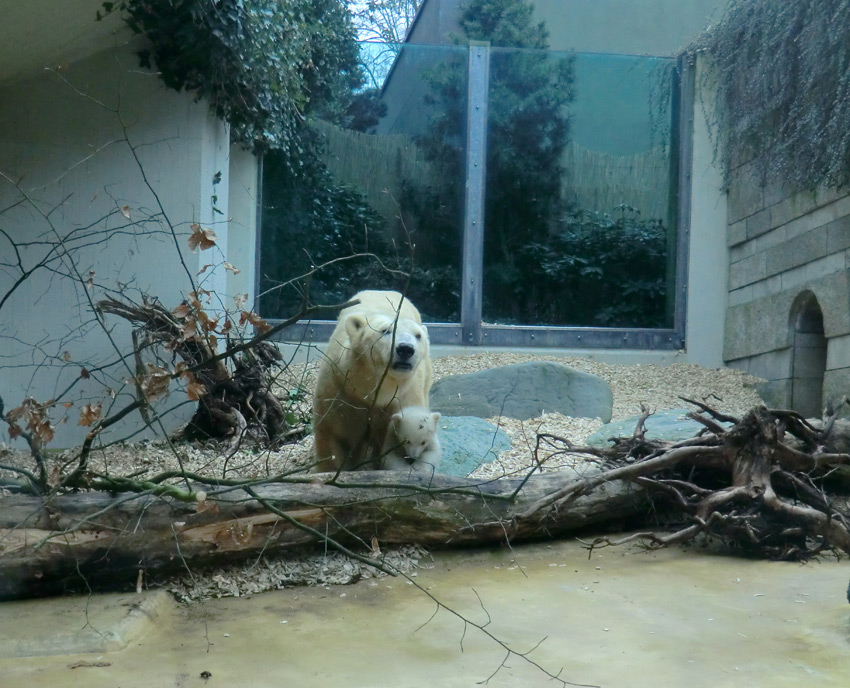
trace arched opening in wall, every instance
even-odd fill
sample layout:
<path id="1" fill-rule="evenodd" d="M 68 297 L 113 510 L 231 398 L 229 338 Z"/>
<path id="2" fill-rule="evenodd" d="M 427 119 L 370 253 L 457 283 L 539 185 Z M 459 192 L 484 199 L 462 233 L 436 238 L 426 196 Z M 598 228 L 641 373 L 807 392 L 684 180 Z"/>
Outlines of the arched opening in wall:
<path id="1" fill-rule="evenodd" d="M 823 313 L 815 295 L 809 291 L 805 291 L 796 298 L 792 307 L 791 320 L 793 342 L 791 408 L 806 417 L 820 417 L 822 413 L 824 372 L 826 368 L 827 342 L 824 334 Z"/>

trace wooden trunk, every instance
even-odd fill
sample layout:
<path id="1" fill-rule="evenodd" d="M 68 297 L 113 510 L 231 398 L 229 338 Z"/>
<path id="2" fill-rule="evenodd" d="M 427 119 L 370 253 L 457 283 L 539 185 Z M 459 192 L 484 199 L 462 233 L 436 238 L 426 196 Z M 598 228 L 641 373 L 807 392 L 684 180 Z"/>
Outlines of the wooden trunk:
<path id="1" fill-rule="evenodd" d="M 615 481 L 601 485 L 541 522 L 536 518 L 514 519 L 532 504 L 581 477 L 572 471 L 531 476 L 514 500 L 508 499 L 522 482 L 518 478 L 486 482 L 442 476 L 432 478 L 377 471 L 341 474 L 336 484 L 323 484 L 319 479 L 255 486 L 257 500 L 241 488 L 213 489 L 202 506 L 144 495 L 83 492 L 44 498 L 17 494 L 0 499 L 0 600 L 84 589 L 133 589 L 141 569 L 154 578 L 180 570 L 218 565 L 260 555 L 277 555 L 293 547 L 322 542 L 321 533 L 365 555 L 374 536 L 381 545 L 417 543 L 429 548 L 505 543 L 567 535 L 620 520 L 625 528 L 641 524 L 649 508 L 645 493 L 633 484 Z M 317 532 L 308 532 L 271 510 L 268 505 Z"/>

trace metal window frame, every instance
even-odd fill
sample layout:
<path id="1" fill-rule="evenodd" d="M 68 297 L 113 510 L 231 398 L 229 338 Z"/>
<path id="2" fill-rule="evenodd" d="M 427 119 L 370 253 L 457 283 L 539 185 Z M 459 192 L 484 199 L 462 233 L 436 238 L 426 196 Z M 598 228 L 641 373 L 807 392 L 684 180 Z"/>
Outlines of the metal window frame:
<path id="1" fill-rule="evenodd" d="M 461 323 L 427 323 L 430 341 L 435 344 L 481 347 L 525 347 L 534 348 L 679 350 L 685 348 L 688 289 L 687 285 L 690 231 L 693 114 L 694 102 L 694 66 L 686 56 L 680 56 L 675 67 L 672 94 L 673 147 L 677 150 L 670 176 L 677 180 L 677 228 L 673 328 L 619 328 L 485 324 L 482 320 L 483 280 L 484 202 L 486 190 L 486 136 L 490 49 L 487 43 L 469 42 L 469 69 L 466 166 L 467 170 L 463 238 Z M 311 343 L 327 342 L 336 323 L 316 320 L 298 322 L 277 335 L 279 341 Z M 259 249 L 256 258 L 256 293 L 260 294 Z M 258 224 L 258 248 L 263 230 Z M 269 324 L 280 322 L 270 319 Z"/>
<path id="2" fill-rule="evenodd" d="M 486 185 L 486 159 L 487 147 L 489 74 L 491 53 L 489 43 L 470 41 L 468 57 L 468 80 L 465 193 L 464 222 L 462 242 L 463 250 L 462 258 L 461 331 L 462 343 L 466 345 L 480 345 L 482 340 L 483 271 Z"/>

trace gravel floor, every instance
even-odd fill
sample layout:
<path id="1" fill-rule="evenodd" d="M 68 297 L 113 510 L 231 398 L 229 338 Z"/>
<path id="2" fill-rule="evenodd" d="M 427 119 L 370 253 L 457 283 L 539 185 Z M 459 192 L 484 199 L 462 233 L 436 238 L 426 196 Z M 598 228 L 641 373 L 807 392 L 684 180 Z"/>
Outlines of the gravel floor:
<path id="1" fill-rule="evenodd" d="M 434 379 L 532 360 L 552 360 L 604 378 L 611 386 L 614 399 L 612 421 L 640 415 L 642 403 L 654 410 L 688 407 L 681 397 L 707 402 L 727 414 L 740 414 L 763 402 L 752 386 L 760 380 L 731 369 L 710 369 L 691 364 L 655 365 L 614 365 L 583 358 L 545 357 L 530 354 L 483 353 L 470 355 L 437 357 L 433 361 Z M 188 471 L 229 477 L 273 475 L 310 464 L 313 446 L 312 437 L 308 435 L 296 443 L 288 444 L 276 451 L 264 451 L 246 447 L 171 445 L 165 442 L 119 443 L 94 453 L 92 459 L 92 469 L 118 475 L 144 471 L 149 475 L 165 470 L 183 468 Z M 599 419 L 573 418 L 555 414 L 546 414 L 541 417 L 523 421 L 504 417 L 488 419 L 504 429 L 512 439 L 512 448 L 500 455 L 498 460 L 479 469 L 473 476 L 490 478 L 522 472 L 532 465 L 531 449 L 539 432 L 550 433 L 580 444 L 603 425 Z M 309 419 L 317 366 L 316 362 L 284 371 L 279 379 L 282 395 L 291 397 L 290 409 L 297 418 Z M 31 459 L 18 442 L 15 448 L 0 446 L 0 463 L 29 467 Z M 52 457 L 54 468 L 72 457 L 72 451 Z M 544 470 L 556 470 L 562 463 L 544 464 Z"/>
<path id="2" fill-rule="evenodd" d="M 683 401 L 682 397 L 707 403 L 728 414 L 738 415 L 763 402 L 753 387 L 759 379 L 732 369 L 711 369 L 691 364 L 655 365 L 614 365 L 583 358 L 504 353 L 483 353 L 474 355 L 435 358 L 433 362 L 435 379 L 449 375 L 468 373 L 493 367 L 535 360 L 547 360 L 561 363 L 581 371 L 597 375 L 610 384 L 613 394 L 612 422 L 639 415 L 643 403 L 654 411 L 672 408 L 695 408 Z M 507 431 L 512 441 L 511 449 L 500 454 L 497 461 L 482 466 L 473 473 L 473 477 L 492 478 L 526 472 L 533 464 L 532 450 L 538 433 L 550 433 L 580 445 L 603 425 L 599 419 L 573 418 L 552 413 L 524 421 L 504 417 L 488 419 Z M 560 454 L 543 462 L 543 471 L 557 470 L 565 466 L 574 466 L 577 460 L 587 460 L 579 455 Z"/>

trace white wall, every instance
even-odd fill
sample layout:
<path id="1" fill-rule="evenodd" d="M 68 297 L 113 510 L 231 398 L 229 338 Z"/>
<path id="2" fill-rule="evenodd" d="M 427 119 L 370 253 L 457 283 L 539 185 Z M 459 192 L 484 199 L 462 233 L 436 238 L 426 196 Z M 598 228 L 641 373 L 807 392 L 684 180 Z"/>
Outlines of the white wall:
<path id="1" fill-rule="evenodd" d="M 714 102 L 713 95 L 704 91 L 706 84 L 703 74 L 706 67 L 704 60 L 698 60 L 696 67 L 696 94 L 694 106 L 692 182 L 690 203 L 691 209 L 689 255 L 686 346 L 688 362 L 713 367 L 722 367 L 726 311 L 728 303 L 728 288 L 729 254 L 726 239 L 727 211 L 727 195 L 724 190 L 723 172 L 714 154 L 714 146 L 709 130 L 710 104 Z"/>
<path id="2" fill-rule="evenodd" d="M 721 17 L 730 0 L 533 0 L 534 21 L 546 21 L 551 49 L 582 52 L 664 56 L 675 56 L 701 31 Z M 458 15 L 462 0 L 425 0 L 409 38 L 412 43 L 434 44 L 449 43 L 449 33 L 462 34 L 458 22 Z"/>
<path id="3" fill-rule="evenodd" d="M 211 115 L 208 105 L 189 94 L 166 89 L 158 77 L 139 69 L 137 57 L 128 49 L 103 52 L 56 73 L 46 72 L 3 86 L 0 95 L 0 228 L 17 242 L 67 239 L 48 268 L 35 271 L 0 309 L 0 392 L 9 410 L 29 395 L 40 402 L 59 397 L 74 404 L 73 408 L 56 407 L 57 436 L 52 447 L 78 444 L 86 429 L 76 425 L 81 404 L 103 398 L 106 388 L 119 392 L 113 412 L 130 400 L 121 393 L 132 373 L 132 361 L 119 362 L 131 349 L 129 325 L 112 315 L 106 319 L 107 334 L 94 316 L 93 304 L 118 288 L 135 300 L 148 293 L 171 310 L 197 285 L 227 296 L 253 282 L 253 262 L 244 260 L 237 280 L 220 266 L 228 250 L 254 245 L 256 215 L 243 199 L 256 193 L 256 162 L 252 155 L 240 154 L 231 159 L 228 128 Z M 21 274 L 8 242 L 0 235 L 0 299 Z M 217 230 L 220 247 L 192 254 L 186 243 L 193 221 Z M 30 269 L 42 259 L 51 246 L 35 243 L 20 253 L 24 269 Z M 234 209 L 247 214 L 232 224 L 228 221 Z M 241 189 L 231 194 L 230 178 L 238 177 Z M 111 440 L 128 431 L 126 425 L 109 434 Z M 217 194 L 221 215 L 213 211 L 212 194 Z M 221 172 L 221 182 L 212 184 L 215 173 Z M 218 266 L 198 274 L 207 263 Z M 91 378 L 79 378 L 84 366 Z M 85 285 L 93 271 L 93 287 Z M 166 405 L 177 403 L 176 395 Z"/>
<path id="4" fill-rule="evenodd" d="M 227 254 L 228 260 L 239 272 L 227 272 L 228 281 L 226 293 L 231 297 L 237 295 L 243 296 L 247 294 L 246 306 L 253 305 L 255 296 L 255 266 L 257 259 L 257 232 L 260 196 L 259 185 L 259 173 L 256 156 L 238 146 L 231 146 L 229 170 L 229 202 L 230 220 L 228 228 Z M 233 308 L 232 300 L 227 306 Z"/>
<path id="5" fill-rule="evenodd" d="M 546 20 L 552 49 L 582 52 L 608 52 L 637 55 L 675 56 L 697 35 L 711 23 L 719 20 L 729 0 L 534 0 L 535 17 Z"/>

